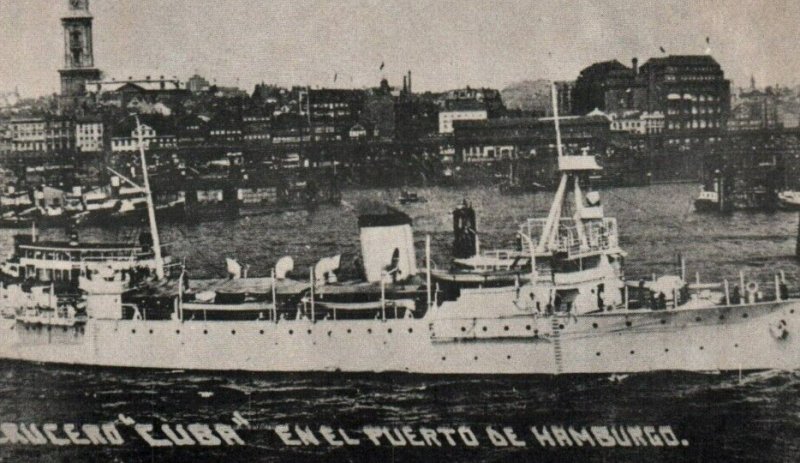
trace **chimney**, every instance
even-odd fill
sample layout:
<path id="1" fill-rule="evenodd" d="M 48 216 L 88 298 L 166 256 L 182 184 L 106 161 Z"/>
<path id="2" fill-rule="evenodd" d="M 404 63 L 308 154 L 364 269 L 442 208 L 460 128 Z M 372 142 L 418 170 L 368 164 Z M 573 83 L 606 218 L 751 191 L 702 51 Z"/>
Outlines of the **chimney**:
<path id="1" fill-rule="evenodd" d="M 638 75 L 639 70 L 638 67 L 638 58 L 634 57 L 633 57 L 631 61 L 632 61 L 632 66 L 634 73 L 634 75 Z"/>

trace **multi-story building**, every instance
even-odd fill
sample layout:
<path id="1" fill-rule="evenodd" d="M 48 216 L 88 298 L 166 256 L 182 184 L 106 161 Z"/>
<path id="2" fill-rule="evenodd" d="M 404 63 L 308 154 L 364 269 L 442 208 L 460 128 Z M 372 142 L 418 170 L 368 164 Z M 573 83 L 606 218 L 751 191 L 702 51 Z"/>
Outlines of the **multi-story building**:
<path id="1" fill-rule="evenodd" d="M 299 109 L 300 114 L 307 117 L 311 127 L 313 141 L 336 141 L 346 139 L 350 128 L 360 121 L 364 108 L 365 94 L 364 90 L 344 89 L 300 89 L 298 93 Z"/>
<path id="2" fill-rule="evenodd" d="M 658 134 L 664 131 L 664 115 L 657 111 L 653 113 L 637 111 L 629 111 L 622 113 L 613 113 L 609 116 L 611 120 L 610 129 L 613 132 L 622 132 L 641 135 L 652 134 Z"/>
<path id="3" fill-rule="evenodd" d="M 467 88 L 451 90 L 442 94 L 438 100 L 438 103 L 441 109 L 446 110 L 457 108 L 461 105 L 466 104 L 475 103 L 487 110 L 489 118 L 499 117 L 505 110 L 500 91 L 489 88 L 477 88 L 465 87 Z"/>
<path id="4" fill-rule="evenodd" d="M 782 123 L 779 116 L 779 105 L 780 97 L 770 86 L 761 91 L 755 87 L 755 81 L 752 77 L 750 89 L 739 89 L 738 95 L 732 97 L 731 117 L 729 118 L 727 126 L 728 130 L 755 130 L 782 127 Z"/>
<path id="5" fill-rule="evenodd" d="M 613 113 L 639 109 L 641 111 L 646 100 L 646 84 L 638 77 L 638 61 L 634 58 L 630 68 L 615 60 L 596 63 L 582 70 L 574 84 L 572 95 L 572 114 L 584 115 L 596 109 L 609 113 Z"/>
<path id="6" fill-rule="evenodd" d="M 473 121 L 488 120 L 488 112 L 485 106 L 479 102 L 471 100 L 462 100 L 458 101 L 452 101 L 447 105 L 447 109 L 440 110 L 438 117 L 439 123 L 439 134 L 451 134 L 454 130 L 454 122 L 471 120 Z"/>
<path id="7" fill-rule="evenodd" d="M 167 124 L 154 121 L 142 121 L 141 126 L 142 140 L 145 149 L 165 149 L 177 147 L 177 137 L 173 133 L 169 133 Z M 127 122 L 115 128 L 111 138 L 111 151 L 116 153 L 119 152 L 134 152 L 139 150 L 137 125 Z"/>
<path id="8" fill-rule="evenodd" d="M 87 118 L 85 119 L 78 119 L 75 123 L 75 149 L 80 152 L 87 153 L 104 151 L 104 124 L 101 119 Z"/>
<path id="9" fill-rule="evenodd" d="M 0 120 L 0 154 L 5 154 L 11 152 L 12 142 L 11 133 L 7 121 Z"/>
<path id="10" fill-rule="evenodd" d="M 593 64 L 581 71 L 572 93 L 574 113 L 585 114 L 595 109 L 611 114 L 618 114 L 633 111 L 643 111 L 654 115 L 658 113 L 664 114 L 664 132 L 675 132 L 720 130 L 725 127 L 729 112 L 730 84 L 719 64 L 710 55 L 671 55 L 666 57 L 652 58 L 639 67 L 636 59 L 632 59 L 632 67 L 628 67 L 615 60 Z M 661 123 L 652 119 L 651 123 L 654 128 Z"/>
<path id="11" fill-rule="evenodd" d="M 576 81 L 556 81 L 554 84 L 556 91 L 558 111 L 560 115 L 572 115 L 574 110 L 573 103 L 573 95 Z"/>
<path id="12" fill-rule="evenodd" d="M 650 59 L 641 67 L 639 75 L 647 85 L 647 107 L 641 108 L 650 112 L 659 111 L 665 115 L 665 132 L 680 132 L 724 129 L 730 110 L 730 81 L 725 79 L 721 66 L 710 55 L 677 55 Z"/>
<path id="13" fill-rule="evenodd" d="M 41 152 L 52 152 L 73 150 L 75 146 L 75 134 L 73 122 L 69 118 L 55 117 L 46 118 L 26 118 L 12 119 L 7 126 L 10 133 L 11 152 L 19 152 L 34 151 Z"/>

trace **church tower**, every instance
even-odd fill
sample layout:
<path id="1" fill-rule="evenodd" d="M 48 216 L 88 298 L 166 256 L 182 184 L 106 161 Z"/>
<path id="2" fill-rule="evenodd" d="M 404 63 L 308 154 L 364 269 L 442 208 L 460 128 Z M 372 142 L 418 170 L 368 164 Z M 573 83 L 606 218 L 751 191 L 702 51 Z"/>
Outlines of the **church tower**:
<path id="1" fill-rule="evenodd" d="M 60 70 L 62 103 L 73 106 L 86 92 L 86 82 L 100 80 L 102 71 L 94 67 L 92 35 L 92 24 L 93 18 L 89 10 L 89 0 L 68 0 L 68 12 L 61 20 L 64 33 L 64 68 Z"/>

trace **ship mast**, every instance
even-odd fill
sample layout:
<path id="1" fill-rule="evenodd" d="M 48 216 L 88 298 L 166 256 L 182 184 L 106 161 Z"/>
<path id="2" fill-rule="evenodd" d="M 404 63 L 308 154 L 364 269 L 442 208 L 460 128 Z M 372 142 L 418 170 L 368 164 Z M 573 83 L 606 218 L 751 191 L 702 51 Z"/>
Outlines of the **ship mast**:
<path id="1" fill-rule="evenodd" d="M 602 169 L 597 164 L 595 158 L 585 152 L 580 156 L 564 154 L 561 137 L 557 97 L 555 85 L 551 83 L 551 91 L 554 123 L 556 132 L 558 168 L 562 175 L 538 244 L 537 253 L 547 253 L 558 248 L 558 232 L 570 177 L 574 177 L 575 212 L 574 219 L 576 231 L 581 247 L 586 247 L 585 231 L 582 224 L 583 196 L 579 184 L 577 174 L 583 172 Z"/>
<path id="2" fill-rule="evenodd" d="M 159 280 L 163 279 L 165 275 L 163 258 L 161 252 L 161 247 L 155 215 L 155 211 L 150 187 L 145 153 L 144 148 L 142 130 L 138 115 L 133 114 L 137 125 L 137 136 L 140 154 L 148 212 L 148 216 L 151 236 L 152 236 L 156 275 Z"/>

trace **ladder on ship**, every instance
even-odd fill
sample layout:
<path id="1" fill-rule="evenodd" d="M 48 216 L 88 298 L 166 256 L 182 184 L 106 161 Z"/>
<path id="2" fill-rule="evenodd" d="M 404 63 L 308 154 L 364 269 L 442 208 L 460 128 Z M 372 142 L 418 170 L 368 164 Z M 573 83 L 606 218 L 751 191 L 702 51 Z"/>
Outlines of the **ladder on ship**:
<path id="1" fill-rule="evenodd" d="M 554 315 L 551 318 L 551 323 L 552 331 L 551 338 L 553 345 L 554 357 L 556 366 L 555 371 L 556 374 L 561 374 L 563 370 L 562 367 L 562 353 L 560 343 L 561 317 Z"/>

